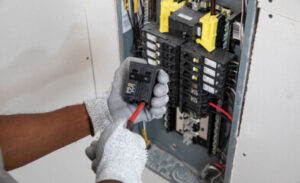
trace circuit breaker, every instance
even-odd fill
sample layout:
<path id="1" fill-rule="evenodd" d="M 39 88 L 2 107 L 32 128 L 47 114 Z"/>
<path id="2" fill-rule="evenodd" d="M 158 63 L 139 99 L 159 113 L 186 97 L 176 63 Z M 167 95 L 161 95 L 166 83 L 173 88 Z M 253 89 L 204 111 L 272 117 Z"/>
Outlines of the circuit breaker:
<path id="1" fill-rule="evenodd" d="M 156 65 L 164 70 L 168 73 L 170 79 L 169 84 L 169 100 L 166 118 L 167 119 L 165 125 L 168 130 L 174 130 L 175 128 L 176 112 L 176 108 L 179 102 L 179 81 L 180 61 L 179 63 L 180 57 L 180 46 L 184 43 L 184 39 L 179 38 L 175 36 L 160 33 L 158 30 L 158 25 L 152 22 L 144 26 L 142 30 L 142 39 L 144 51 L 143 52 L 143 57 L 147 60 L 148 64 Z"/>
<path id="2" fill-rule="evenodd" d="M 124 89 L 124 100 L 128 103 L 136 104 L 140 104 L 141 102 L 145 102 L 145 104 L 151 104 L 151 99 L 153 95 L 153 91 L 158 71 L 158 68 L 155 67 L 151 65 L 135 62 L 131 62 L 129 68 L 129 75 L 125 84 Z"/>

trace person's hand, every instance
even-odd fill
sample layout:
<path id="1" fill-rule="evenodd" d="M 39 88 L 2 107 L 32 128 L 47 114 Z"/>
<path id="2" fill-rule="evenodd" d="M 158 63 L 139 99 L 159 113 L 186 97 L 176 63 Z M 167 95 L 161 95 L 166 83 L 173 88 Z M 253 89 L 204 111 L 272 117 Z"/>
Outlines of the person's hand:
<path id="1" fill-rule="evenodd" d="M 134 112 L 138 106 L 126 103 L 123 99 L 124 85 L 128 77 L 130 61 L 131 62 L 148 63 L 143 59 L 141 59 L 132 57 L 128 57 L 121 65 L 116 71 L 115 74 L 110 95 L 108 99 L 108 106 L 112 117 L 114 121 L 118 119 L 123 118 L 129 119 L 133 112 Z M 154 87 L 153 93 L 154 97 L 151 100 L 151 107 L 149 110 L 145 108 L 141 111 L 135 122 L 150 121 L 155 118 L 161 118 L 166 112 L 166 105 L 169 100 L 168 94 L 167 96 L 169 90 L 168 86 L 169 78 L 167 73 L 161 69 L 160 69 L 158 73 L 157 79 L 158 83 Z"/>
<path id="2" fill-rule="evenodd" d="M 17 181 L 6 172 L 3 166 L 4 166 L 2 154 L 1 149 L 0 152 L 0 183 L 17 183 Z"/>
<path id="3" fill-rule="evenodd" d="M 124 119 L 110 124 L 105 128 L 98 141 L 93 141 L 90 146 L 86 149 L 86 153 L 90 160 L 92 160 L 92 168 L 96 175 L 96 182 L 107 180 L 113 180 L 120 181 L 124 183 L 137 183 L 141 182 L 141 178 L 143 170 L 145 166 L 147 158 L 145 141 L 143 140 L 141 136 L 130 131 L 124 127 L 126 120 Z"/>
<path id="4" fill-rule="evenodd" d="M 128 77 L 129 72 L 129 68 L 130 62 L 146 63 L 147 62 L 143 59 L 131 57 L 129 57 L 123 61 L 119 68 L 116 70 L 110 93 L 108 93 L 101 98 L 97 99 L 90 100 L 85 102 L 87 111 L 88 111 L 95 132 L 103 130 L 111 121 L 115 121 L 122 118 L 129 119 L 130 117 L 136 109 L 138 105 L 127 104 L 123 99 L 123 95 L 124 85 Z M 168 74 L 160 68 L 157 78 L 158 83 L 154 87 L 153 93 L 153 97 L 151 100 L 150 109 L 146 108 L 143 109 L 138 116 L 135 122 L 150 121 L 155 118 L 157 119 L 162 118 L 166 111 L 166 106 L 169 100 L 168 94 L 169 90 L 168 86 L 169 78 Z"/>

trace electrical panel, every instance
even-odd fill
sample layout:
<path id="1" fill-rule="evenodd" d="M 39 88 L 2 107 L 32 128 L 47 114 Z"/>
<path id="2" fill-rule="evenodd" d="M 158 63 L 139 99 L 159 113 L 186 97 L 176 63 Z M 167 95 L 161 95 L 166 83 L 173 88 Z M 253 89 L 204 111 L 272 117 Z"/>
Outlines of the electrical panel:
<path id="1" fill-rule="evenodd" d="M 169 92 L 170 100 L 168 104 L 167 112 L 164 118 L 164 126 L 167 131 L 174 131 L 182 136 L 182 140 L 187 146 L 191 144 L 196 144 L 207 149 L 208 155 L 216 159 L 215 163 L 202 167 L 201 178 L 209 182 L 217 181 L 222 182 L 230 133 L 233 109 L 239 64 L 238 60 L 240 47 L 240 17 L 241 13 L 219 4 L 215 4 L 215 1 L 198 0 L 190 1 L 179 1 L 167 0 L 161 8 L 168 8 L 168 10 L 161 10 L 164 20 L 168 14 L 168 21 L 158 22 L 148 22 L 144 24 L 140 31 L 140 41 L 142 49 L 142 57 L 146 59 L 148 63 L 164 69 L 170 75 Z"/>

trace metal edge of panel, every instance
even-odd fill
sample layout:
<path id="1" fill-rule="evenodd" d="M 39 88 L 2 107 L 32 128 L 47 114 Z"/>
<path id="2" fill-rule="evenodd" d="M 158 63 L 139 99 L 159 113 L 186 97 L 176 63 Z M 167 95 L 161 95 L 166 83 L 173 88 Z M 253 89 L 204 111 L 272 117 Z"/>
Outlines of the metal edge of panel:
<path id="1" fill-rule="evenodd" d="M 248 4 L 246 20 L 245 25 L 245 30 L 243 40 L 242 51 L 241 55 L 239 72 L 238 79 L 234 109 L 232 125 L 231 129 L 231 133 L 229 141 L 229 147 L 228 151 L 226 167 L 225 176 L 225 183 L 229 183 L 231 180 L 231 175 L 232 171 L 235 152 L 236 146 L 237 138 L 239 131 L 241 120 L 243 110 L 244 100 L 248 78 L 250 61 L 251 61 L 251 57 L 254 39 L 255 34 L 256 30 L 257 17 L 258 13 L 257 2 L 256 0 L 251 0 Z"/>
<path id="2" fill-rule="evenodd" d="M 121 6 L 122 1 L 120 0 L 116 0 L 115 2 L 116 6 L 117 16 L 118 27 L 119 43 L 120 57 L 120 61 L 121 63 L 124 59 L 124 47 L 123 49 L 124 42 L 123 38 L 122 21 L 122 4 Z"/>

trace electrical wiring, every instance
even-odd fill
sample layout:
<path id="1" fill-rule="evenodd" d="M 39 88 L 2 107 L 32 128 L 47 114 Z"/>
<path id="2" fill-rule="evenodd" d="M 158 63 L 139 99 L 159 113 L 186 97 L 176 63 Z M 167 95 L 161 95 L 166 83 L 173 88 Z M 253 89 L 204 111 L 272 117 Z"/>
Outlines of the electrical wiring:
<path id="1" fill-rule="evenodd" d="M 227 112 L 223 109 L 215 104 L 211 102 L 210 101 L 209 105 L 222 113 L 226 116 L 227 116 L 230 121 L 232 121 L 232 116 Z"/>
<path id="2" fill-rule="evenodd" d="M 133 53 L 135 57 L 142 57 L 142 46 L 141 37 L 140 33 L 143 25 L 144 23 L 144 18 L 145 20 L 144 13 L 145 13 L 144 11 L 145 1 L 141 0 L 138 0 L 138 11 L 132 15 L 133 17 L 132 23 L 133 39 L 133 44 L 134 42 L 132 49 L 132 53 Z"/>
<path id="3" fill-rule="evenodd" d="M 211 0 L 211 15 L 215 15 L 215 0 Z"/>
<path id="4" fill-rule="evenodd" d="M 127 10 L 127 14 L 132 30 L 134 26 L 133 23 L 132 18 L 131 18 L 129 10 Z"/>
<path id="5" fill-rule="evenodd" d="M 235 90 L 232 88 L 228 86 L 229 87 L 226 87 L 227 90 L 225 92 L 226 96 L 230 97 L 228 98 L 233 98 L 234 100 L 235 96 Z"/>
<path id="6" fill-rule="evenodd" d="M 239 65 L 239 62 L 235 61 L 231 61 L 230 63 L 234 64 Z"/>
<path id="7" fill-rule="evenodd" d="M 229 78 L 229 81 L 233 82 L 235 85 L 237 83 L 235 79 L 231 78 Z"/>
<path id="8" fill-rule="evenodd" d="M 233 70 L 231 68 L 230 72 L 232 72 L 236 74 L 239 72 L 235 70 Z"/>
<path id="9" fill-rule="evenodd" d="M 226 164 L 222 165 L 221 165 L 218 163 L 213 163 L 214 166 L 220 169 L 226 168 Z"/>

